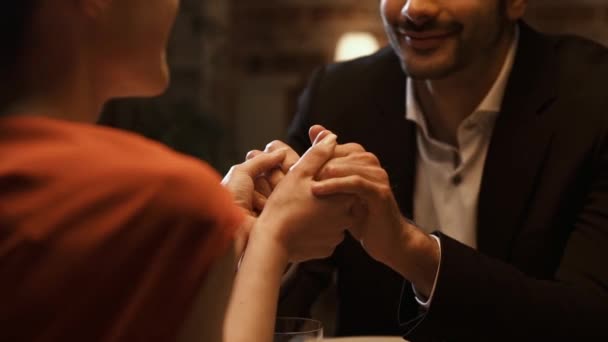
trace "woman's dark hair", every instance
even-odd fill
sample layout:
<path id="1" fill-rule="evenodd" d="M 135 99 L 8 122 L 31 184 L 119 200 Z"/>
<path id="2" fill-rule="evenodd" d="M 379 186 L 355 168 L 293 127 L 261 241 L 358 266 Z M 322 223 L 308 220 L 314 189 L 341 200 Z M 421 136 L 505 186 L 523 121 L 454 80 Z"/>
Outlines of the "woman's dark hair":
<path id="1" fill-rule="evenodd" d="M 39 0 L 2 0 L 3 4 L 0 7 L 0 75 L 6 75 L 11 72 L 18 62 L 22 53 L 23 46 L 27 28 L 28 28 L 36 4 Z"/>

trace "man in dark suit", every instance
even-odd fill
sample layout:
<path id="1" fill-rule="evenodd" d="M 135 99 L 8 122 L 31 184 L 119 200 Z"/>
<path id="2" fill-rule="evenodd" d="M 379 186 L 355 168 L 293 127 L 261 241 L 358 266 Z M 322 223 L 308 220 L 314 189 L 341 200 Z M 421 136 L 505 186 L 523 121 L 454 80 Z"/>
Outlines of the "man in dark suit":
<path id="1" fill-rule="evenodd" d="M 330 163 L 315 190 L 319 196 L 343 192 L 360 196 L 361 225 L 355 228 L 329 259 L 301 264 L 283 288 L 279 314 L 304 315 L 320 291 L 329 283 L 333 270 L 337 272 L 337 335 L 402 335 L 413 341 L 440 340 L 484 341 L 521 340 L 608 339 L 608 301 L 608 165 L 608 49 L 580 38 L 540 35 L 520 21 L 526 6 L 526 0 L 381 0 L 381 11 L 392 46 L 366 58 L 325 67 L 315 73 L 301 100 L 299 111 L 289 131 L 289 144 L 301 154 L 309 145 L 308 128 L 318 122 L 338 135 L 341 142 L 357 142 L 379 159 L 372 158 L 356 145 Z"/>

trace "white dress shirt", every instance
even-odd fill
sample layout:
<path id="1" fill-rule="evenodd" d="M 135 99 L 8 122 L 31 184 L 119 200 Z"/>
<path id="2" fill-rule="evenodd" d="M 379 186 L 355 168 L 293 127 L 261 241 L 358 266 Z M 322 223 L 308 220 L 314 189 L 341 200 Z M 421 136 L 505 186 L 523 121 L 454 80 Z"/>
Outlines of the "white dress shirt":
<path id="1" fill-rule="evenodd" d="M 417 124 L 417 168 L 414 193 L 414 222 L 426 232 L 439 231 L 473 248 L 477 248 L 477 214 L 479 191 L 488 148 L 495 122 L 501 109 L 505 90 L 514 62 L 519 34 L 517 33 L 499 74 L 490 90 L 472 114 L 467 117 L 459 126 L 457 132 L 458 148 L 439 141 L 430 135 L 425 117 L 421 110 L 414 92 L 413 81 L 408 77 L 406 91 L 406 119 Z M 419 305 L 428 308 L 432 299 L 435 287 L 434 285 L 430 297 L 423 301 L 414 288 Z"/>

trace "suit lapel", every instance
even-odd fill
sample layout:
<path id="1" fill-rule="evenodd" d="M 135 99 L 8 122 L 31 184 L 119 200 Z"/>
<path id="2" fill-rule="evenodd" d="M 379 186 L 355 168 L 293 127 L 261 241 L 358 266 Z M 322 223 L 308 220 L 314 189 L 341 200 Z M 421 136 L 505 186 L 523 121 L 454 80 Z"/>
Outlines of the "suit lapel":
<path id="1" fill-rule="evenodd" d="M 548 115 L 543 115 L 555 100 L 556 61 L 552 51 L 551 41 L 522 24 L 517 56 L 505 94 L 503 109 L 497 120 L 489 148 L 481 184 L 478 209 L 478 249 L 486 254 L 504 260 L 509 260 L 510 246 L 515 235 L 521 229 L 525 212 L 530 200 L 552 136 L 552 130 L 548 121 Z"/>
<path id="2" fill-rule="evenodd" d="M 406 80 L 398 58 L 389 47 L 386 51 L 385 62 L 377 73 L 378 77 L 377 84 L 374 83 L 376 104 L 380 115 L 375 119 L 377 124 L 381 124 L 383 128 L 378 131 L 374 140 L 377 144 L 374 151 L 379 157 L 385 169 L 391 177 L 391 185 L 402 212 L 406 217 L 413 218 L 413 197 L 416 162 L 416 129 L 413 123 L 405 119 L 405 108 Z"/>

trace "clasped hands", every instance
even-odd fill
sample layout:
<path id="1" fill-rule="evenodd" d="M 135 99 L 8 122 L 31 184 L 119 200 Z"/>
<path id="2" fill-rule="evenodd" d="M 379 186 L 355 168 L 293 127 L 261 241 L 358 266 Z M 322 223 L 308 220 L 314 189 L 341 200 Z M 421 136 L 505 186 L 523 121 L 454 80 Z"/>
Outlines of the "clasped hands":
<path id="1" fill-rule="evenodd" d="M 317 124 L 309 130 L 312 147 L 301 157 L 287 145 L 277 140 L 268 144 L 265 151 L 251 151 L 244 163 L 234 166 L 224 178 L 223 183 L 232 193 L 237 204 L 248 213 L 243 229 L 242 249 L 248 239 L 269 239 L 281 248 L 283 257 L 290 262 L 296 262 L 327 257 L 344 238 L 346 230 L 359 241 L 370 256 L 413 280 L 418 263 L 413 258 L 418 247 L 432 247 L 429 243 L 436 244 L 430 237 L 420 231 L 401 215 L 390 186 L 389 178 L 376 156 L 355 143 L 338 144 L 336 135 Z M 435 279 L 429 271 L 426 278 Z"/>
<path id="2" fill-rule="evenodd" d="M 248 212 L 248 228 L 252 233 L 257 229 L 275 229 L 272 235 L 284 245 L 291 262 L 327 257 L 343 239 L 346 229 L 362 243 L 370 255 L 382 261 L 388 258 L 387 241 L 400 239 L 403 220 L 391 191 L 388 177 L 376 157 L 361 146 L 353 143 L 338 145 L 336 135 L 319 125 L 311 127 L 309 135 L 313 146 L 301 157 L 286 144 L 278 141 L 268 144 L 265 151 L 250 151 L 246 162 L 232 168 L 224 180 L 224 184 L 231 190 L 238 205 Z M 236 180 L 239 173 L 246 182 Z"/>

